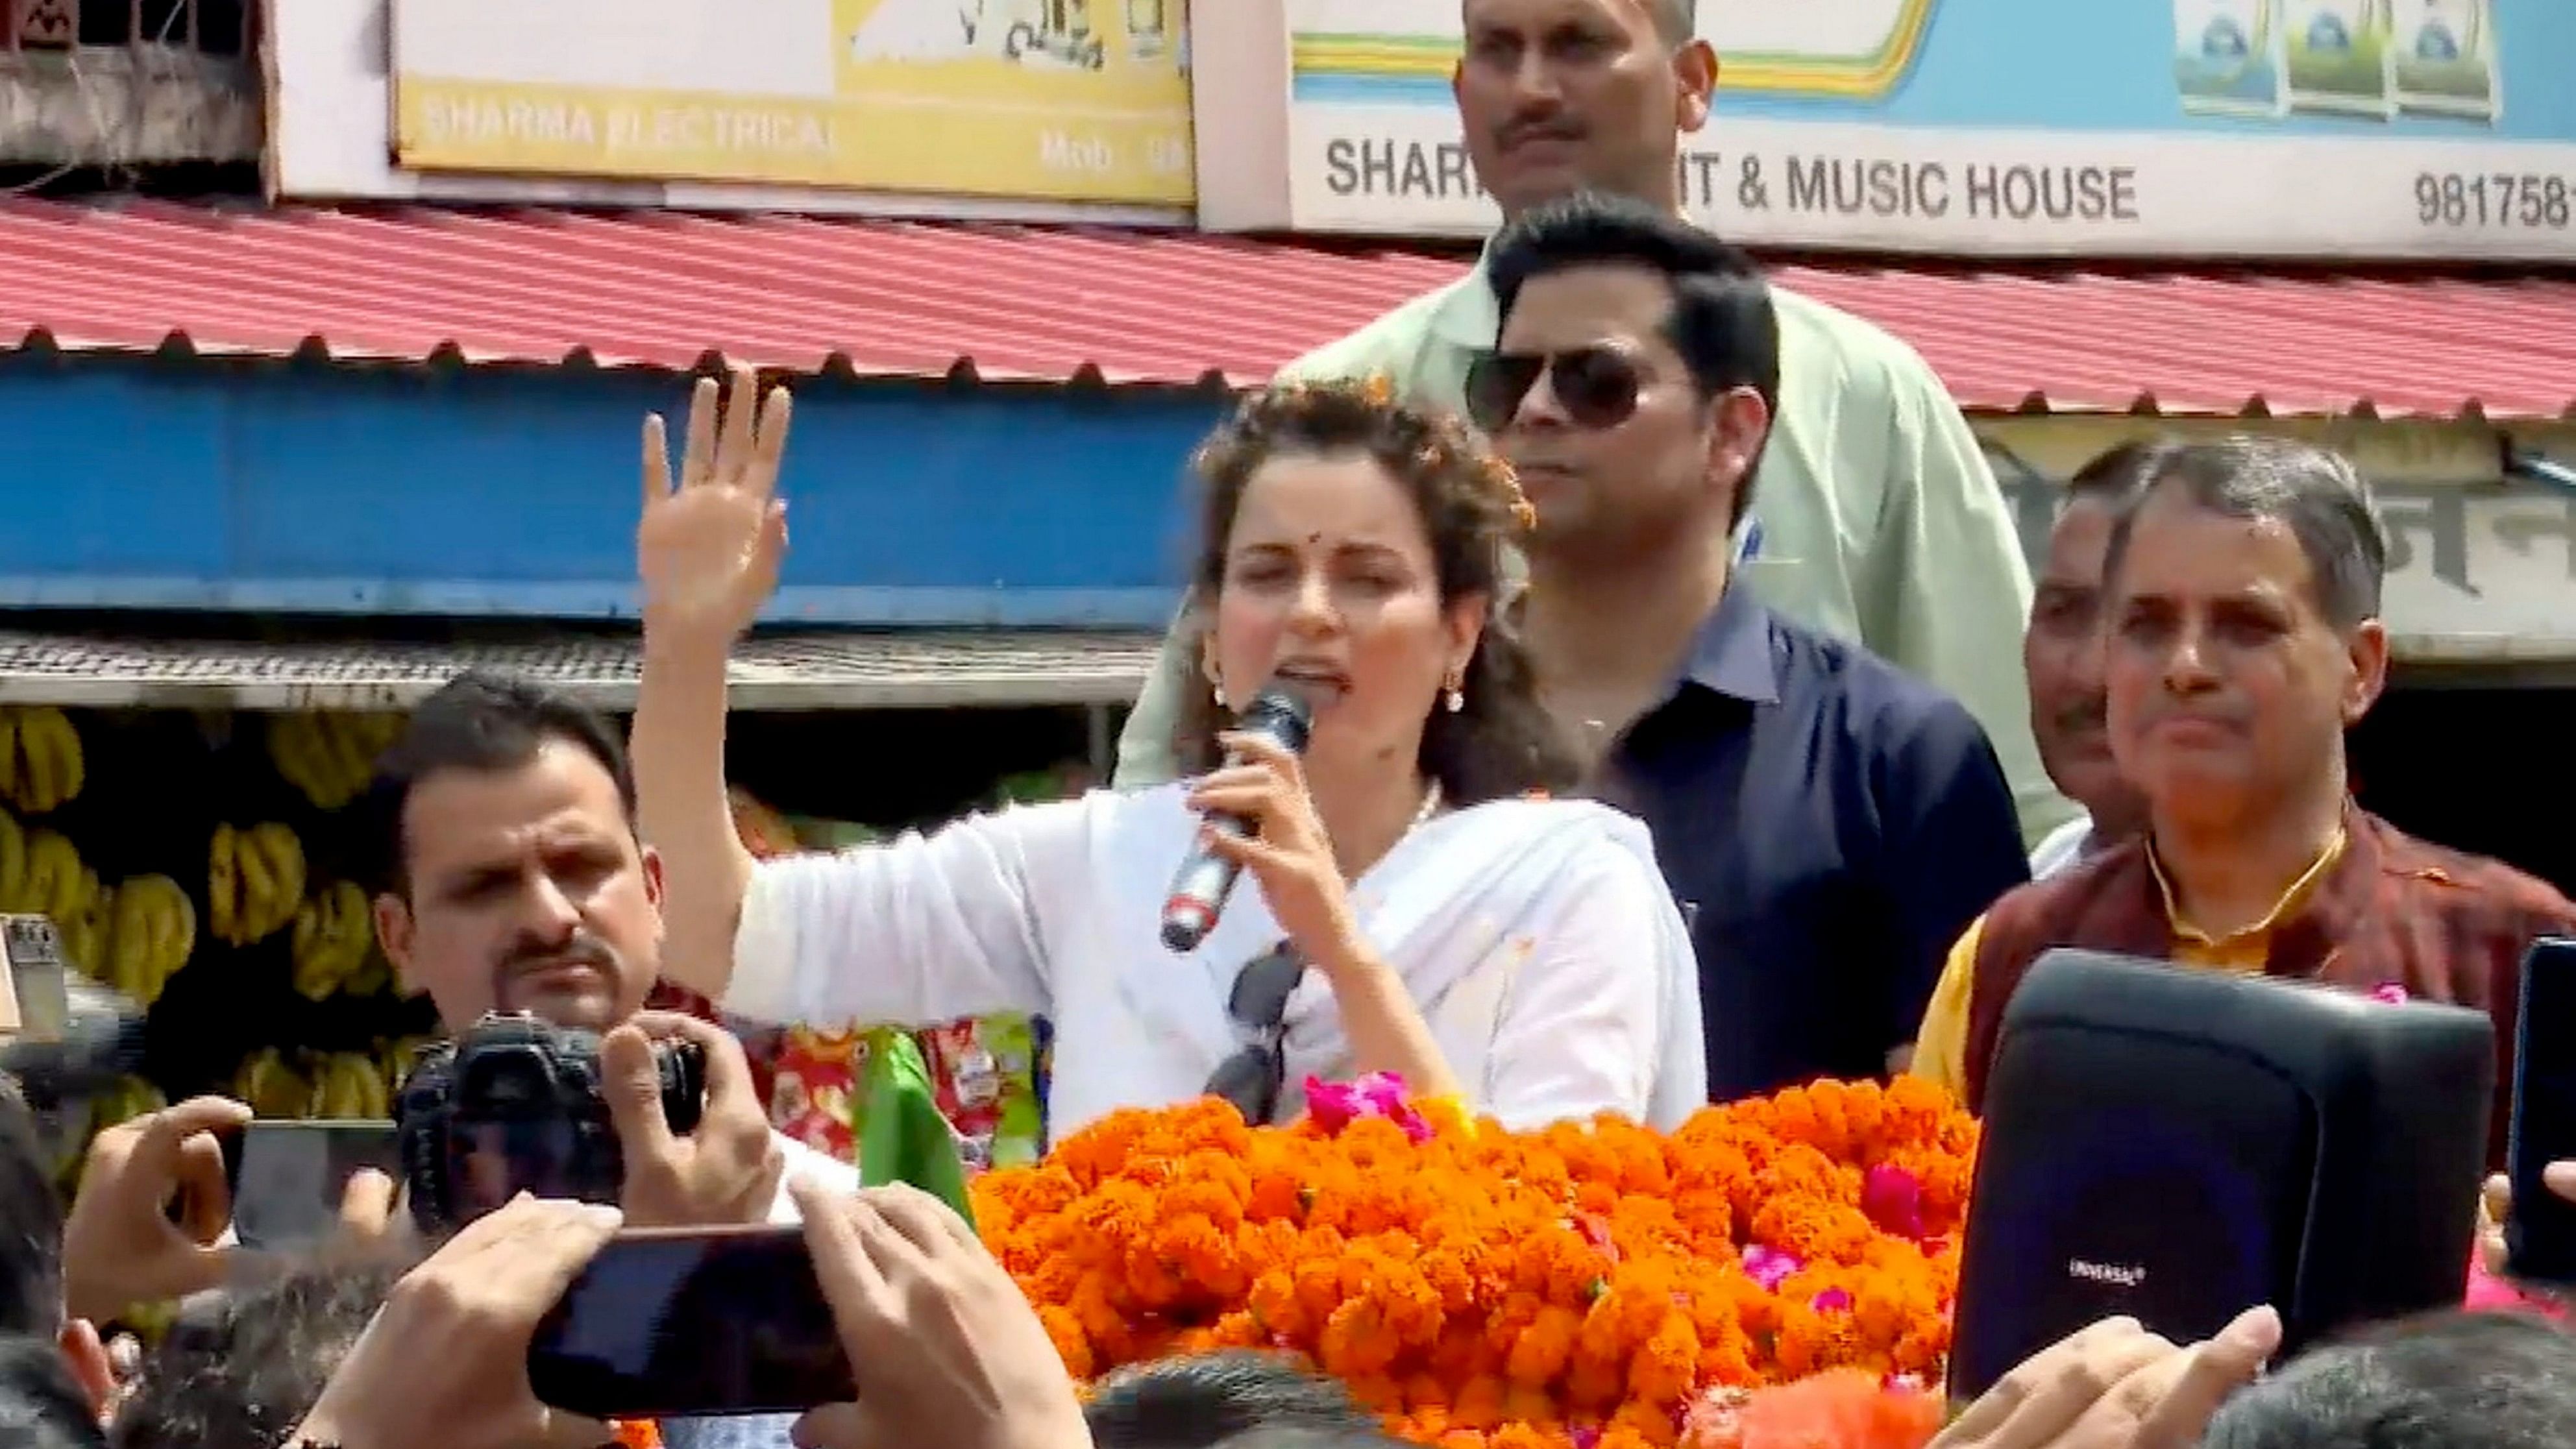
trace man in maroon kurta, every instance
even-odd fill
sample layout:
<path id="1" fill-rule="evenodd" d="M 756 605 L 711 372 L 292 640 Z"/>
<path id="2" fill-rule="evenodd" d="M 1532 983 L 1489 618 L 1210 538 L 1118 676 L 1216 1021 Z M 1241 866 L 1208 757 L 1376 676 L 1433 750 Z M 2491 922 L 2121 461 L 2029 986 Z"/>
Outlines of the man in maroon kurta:
<path id="1" fill-rule="evenodd" d="M 2122 518 L 2108 552 L 2105 675 L 2112 754 L 2150 803 L 2151 829 L 2054 879 L 2008 892 L 1957 944 L 1926 1016 L 1913 1069 L 1953 1086 L 1977 1110 L 2005 1005 L 2025 972 L 2045 950 L 2068 945 L 2174 960 L 2179 965 L 2314 979 L 2360 988 L 2397 984 L 2411 996 L 2486 1010 L 2498 1026 L 2500 1057 L 2509 1057 L 2521 957 L 2535 936 L 2576 933 L 2576 908 L 2550 886 L 2498 863 L 2414 841 L 2350 801 L 2342 736 L 2377 699 L 2386 681 L 2387 635 L 2378 618 L 2386 549 L 2362 481 L 2335 453 L 2296 442 L 2251 438 L 2176 448 Z"/>

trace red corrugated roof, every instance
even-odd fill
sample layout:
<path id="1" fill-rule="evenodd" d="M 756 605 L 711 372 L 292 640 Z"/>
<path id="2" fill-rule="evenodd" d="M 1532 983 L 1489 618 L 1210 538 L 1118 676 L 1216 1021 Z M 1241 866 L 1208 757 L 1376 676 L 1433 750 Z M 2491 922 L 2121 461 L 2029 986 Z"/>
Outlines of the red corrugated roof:
<path id="1" fill-rule="evenodd" d="M 1094 371 L 1114 383 L 1257 382 L 1287 360 L 1458 274 L 1459 261 L 1400 252 L 1328 249 L 1216 236 L 960 224 L 544 211 L 213 209 L 147 202 L 98 207 L 22 199 L 0 203 L 0 347 L 43 337 L 64 348 L 281 355 L 315 345 L 336 358 L 632 365 L 686 370 L 712 351 L 773 368 L 937 377 L 962 367 L 985 379 L 1061 381 Z M 2241 413 L 2576 415 L 2576 280 L 2335 279 L 2248 273 L 2109 274 L 1785 266 L 1782 283 L 1876 321 L 1920 349 L 1961 401 L 1971 407 Z"/>

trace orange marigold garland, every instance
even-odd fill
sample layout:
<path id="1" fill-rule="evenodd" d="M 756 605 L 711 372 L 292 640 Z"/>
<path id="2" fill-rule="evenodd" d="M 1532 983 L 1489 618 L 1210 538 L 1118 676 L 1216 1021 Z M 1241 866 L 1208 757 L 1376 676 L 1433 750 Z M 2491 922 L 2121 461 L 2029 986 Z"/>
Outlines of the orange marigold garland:
<path id="1" fill-rule="evenodd" d="M 1759 1449 L 1765 1443 L 1850 1449 L 1918 1449 L 1938 1417 L 1916 1384 L 1937 1383 L 1947 1347 L 1976 1126 L 1938 1086 L 1902 1077 L 1892 1084 L 1826 1082 L 1699 1113 L 1668 1135 L 1614 1117 L 1517 1134 L 1379 1079 L 1342 1088 L 1310 1083 L 1310 1116 L 1290 1128 L 1250 1128 L 1222 1101 L 1113 1114 L 1065 1140 L 1036 1165 L 992 1172 L 972 1184 L 984 1239 L 1025 1289 L 1072 1374 L 1081 1381 L 1140 1360 L 1225 1348 L 1283 1349 L 1341 1379 L 1399 1435 L 1444 1448 Z M 1764 1428 L 1830 1422 L 1871 1426 L 1829 1438 Z M 1740 1393 L 1816 1379 L 1795 1397 Z M 1852 1404 L 1855 1384 L 1872 1385 L 1889 1403 Z"/>

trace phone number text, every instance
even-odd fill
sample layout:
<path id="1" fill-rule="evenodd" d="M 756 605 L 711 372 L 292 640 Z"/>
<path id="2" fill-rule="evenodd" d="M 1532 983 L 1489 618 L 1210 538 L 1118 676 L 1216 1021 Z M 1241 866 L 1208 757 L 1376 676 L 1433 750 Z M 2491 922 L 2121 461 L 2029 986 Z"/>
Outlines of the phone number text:
<path id="1" fill-rule="evenodd" d="M 2535 173 L 2425 173 L 2416 176 L 2413 189 L 2419 223 L 2428 227 L 2563 230 L 2571 226 L 2571 208 L 2576 208 L 2576 185 L 2560 175 Z"/>

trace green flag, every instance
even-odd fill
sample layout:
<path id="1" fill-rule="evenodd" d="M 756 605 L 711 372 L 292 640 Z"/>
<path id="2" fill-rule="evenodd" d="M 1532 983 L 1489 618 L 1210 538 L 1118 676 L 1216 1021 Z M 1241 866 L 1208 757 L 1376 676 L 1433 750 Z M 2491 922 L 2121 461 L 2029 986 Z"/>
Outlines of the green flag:
<path id="1" fill-rule="evenodd" d="M 866 1085 L 860 1109 L 859 1166 L 863 1186 L 880 1186 L 900 1180 L 939 1198 L 973 1226 L 963 1166 L 955 1134 L 939 1110 L 926 1063 L 912 1035 L 899 1029 L 870 1033 Z"/>

